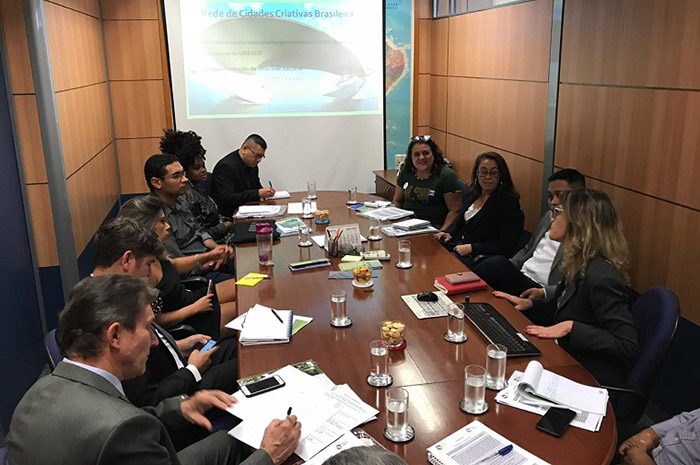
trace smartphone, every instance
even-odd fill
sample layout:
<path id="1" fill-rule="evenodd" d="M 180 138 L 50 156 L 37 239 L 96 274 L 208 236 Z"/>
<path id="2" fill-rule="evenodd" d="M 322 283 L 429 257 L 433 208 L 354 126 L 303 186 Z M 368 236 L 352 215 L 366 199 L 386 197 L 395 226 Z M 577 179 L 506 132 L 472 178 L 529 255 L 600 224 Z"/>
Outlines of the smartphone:
<path id="1" fill-rule="evenodd" d="M 212 294 L 214 286 L 213 281 L 213 280 L 210 279 L 208 283 L 207 294 Z"/>
<path id="2" fill-rule="evenodd" d="M 545 414 L 537 424 L 537 428 L 556 437 L 561 437 L 571 422 L 576 417 L 576 412 L 566 408 L 550 407 Z"/>
<path id="3" fill-rule="evenodd" d="M 204 352 L 212 348 L 216 345 L 217 341 L 213 339 L 211 339 L 200 349 L 199 353 Z"/>
<path id="4" fill-rule="evenodd" d="M 321 267 L 330 266 L 331 264 L 330 260 L 326 259 L 316 259 L 312 260 L 304 261 L 289 264 L 289 268 L 293 271 L 297 271 L 307 269 Z"/>
<path id="5" fill-rule="evenodd" d="M 285 384 L 281 377 L 275 375 L 258 381 L 241 386 L 241 390 L 246 397 L 252 397 L 281 387 L 285 385 Z"/>

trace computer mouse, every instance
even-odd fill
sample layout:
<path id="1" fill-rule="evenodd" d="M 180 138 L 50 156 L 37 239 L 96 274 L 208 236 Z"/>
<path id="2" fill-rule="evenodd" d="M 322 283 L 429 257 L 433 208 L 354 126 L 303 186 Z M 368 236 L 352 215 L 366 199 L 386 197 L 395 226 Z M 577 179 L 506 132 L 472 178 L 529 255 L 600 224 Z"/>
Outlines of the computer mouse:
<path id="1" fill-rule="evenodd" d="M 438 300 L 438 296 L 433 292 L 428 291 L 424 291 L 417 294 L 417 300 L 427 302 L 435 302 Z"/>

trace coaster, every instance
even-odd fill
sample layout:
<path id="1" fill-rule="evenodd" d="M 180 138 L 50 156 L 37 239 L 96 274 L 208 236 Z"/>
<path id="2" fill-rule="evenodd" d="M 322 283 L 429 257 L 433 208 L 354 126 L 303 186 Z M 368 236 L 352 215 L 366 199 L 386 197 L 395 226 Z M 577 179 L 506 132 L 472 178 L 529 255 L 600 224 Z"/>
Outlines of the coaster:
<path id="1" fill-rule="evenodd" d="M 384 432 L 384 437 L 388 439 L 393 442 L 404 443 L 402 442 L 407 442 L 413 439 L 415 435 L 414 429 L 409 425 L 406 426 L 406 432 L 404 436 L 399 436 L 392 433 L 385 427 Z"/>
<path id="2" fill-rule="evenodd" d="M 367 237 L 368 241 L 380 241 L 382 240 L 382 236 L 369 236 Z"/>
<path id="3" fill-rule="evenodd" d="M 311 196 L 307 196 L 307 198 L 311 200 L 315 200 L 319 198 L 318 197 L 317 195 L 313 195 Z"/>
<path id="4" fill-rule="evenodd" d="M 411 263 L 407 265 L 401 265 L 398 261 L 395 266 L 400 269 L 409 269 L 413 267 L 413 264 Z"/>
<path id="5" fill-rule="evenodd" d="M 508 386 L 508 384 L 507 380 L 504 380 L 503 385 L 499 388 L 491 386 L 489 386 L 488 382 L 486 385 L 486 389 L 492 390 L 495 391 L 500 391 L 504 389 Z"/>
<path id="6" fill-rule="evenodd" d="M 393 383 L 393 379 L 391 375 L 387 373 L 385 376 L 384 380 L 375 375 L 369 375 L 367 378 L 367 383 L 372 386 L 377 387 L 384 387 L 389 386 Z"/>
<path id="7" fill-rule="evenodd" d="M 345 321 L 341 323 L 335 324 L 333 322 L 329 323 L 334 327 L 341 328 L 348 327 L 352 325 L 352 321 L 350 318 L 346 317 Z"/>
<path id="8" fill-rule="evenodd" d="M 346 205 L 354 205 L 358 204 L 358 201 L 354 201 L 348 200 L 347 202 L 346 200 Z"/>
<path id="9" fill-rule="evenodd" d="M 469 414 L 475 415 L 479 415 L 484 413 L 489 410 L 488 409 L 488 403 L 484 401 L 483 404 L 483 409 L 479 410 L 471 411 L 466 409 L 465 407 L 465 403 L 464 399 L 461 399 L 459 405 L 461 410 Z"/>
<path id="10" fill-rule="evenodd" d="M 457 338 L 450 336 L 449 337 L 447 331 L 444 335 L 444 339 L 449 342 L 452 343 L 463 343 L 467 341 L 467 335 L 463 333 L 461 338 Z"/>
<path id="11" fill-rule="evenodd" d="M 352 283 L 352 285 L 357 288 L 367 288 L 372 287 L 374 283 L 372 279 L 371 279 L 366 283 L 360 283 L 356 282 L 353 278 Z"/>
<path id="12" fill-rule="evenodd" d="M 320 225 L 330 224 L 330 219 L 328 219 L 324 221 L 314 220 L 315 224 Z"/>
<path id="13" fill-rule="evenodd" d="M 313 245 L 314 243 L 313 241 L 310 241 L 306 242 L 299 242 L 298 245 L 300 247 L 309 247 Z"/>

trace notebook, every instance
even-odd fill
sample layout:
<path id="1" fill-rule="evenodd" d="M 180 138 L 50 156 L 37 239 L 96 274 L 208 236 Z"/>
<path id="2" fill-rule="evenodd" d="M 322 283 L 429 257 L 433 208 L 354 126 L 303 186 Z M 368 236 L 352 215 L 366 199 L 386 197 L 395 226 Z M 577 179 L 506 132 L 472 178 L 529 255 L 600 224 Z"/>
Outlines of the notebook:
<path id="1" fill-rule="evenodd" d="M 436 277 L 433 286 L 449 295 L 470 292 L 486 288 L 487 284 L 482 280 L 475 281 L 456 284 L 451 284 L 443 277 Z"/>
<path id="2" fill-rule="evenodd" d="M 246 318 L 239 339 L 240 343 L 245 346 L 250 345 L 275 344 L 288 343 L 292 337 L 293 316 L 293 312 L 289 310 L 279 310 L 257 304 L 247 312 Z"/>

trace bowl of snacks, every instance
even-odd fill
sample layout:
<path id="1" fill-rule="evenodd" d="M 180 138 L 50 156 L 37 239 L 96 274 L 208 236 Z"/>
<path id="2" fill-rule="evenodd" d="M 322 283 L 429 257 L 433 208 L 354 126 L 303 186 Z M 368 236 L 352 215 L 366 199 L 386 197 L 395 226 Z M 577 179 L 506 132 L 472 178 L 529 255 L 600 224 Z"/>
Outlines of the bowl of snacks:
<path id="1" fill-rule="evenodd" d="M 318 210 L 314 213 L 315 223 L 318 224 L 328 224 L 330 223 L 329 216 L 329 211 L 327 210 Z"/>
<path id="2" fill-rule="evenodd" d="M 352 282 L 353 286 L 362 288 L 365 287 L 370 287 L 374 284 L 371 278 L 372 273 L 371 269 L 367 266 L 361 266 L 353 269 L 353 280 Z"/>
<path id="3" fill-rule="evenodd" d="M 405 325 L 402 321 L 394 320 L 386 320 L 382 322 L 380 332 L 380 337 L 389 350 L 400 350 L 406 347 L 406 344 L 404 336 L 405 332 Z"/>

